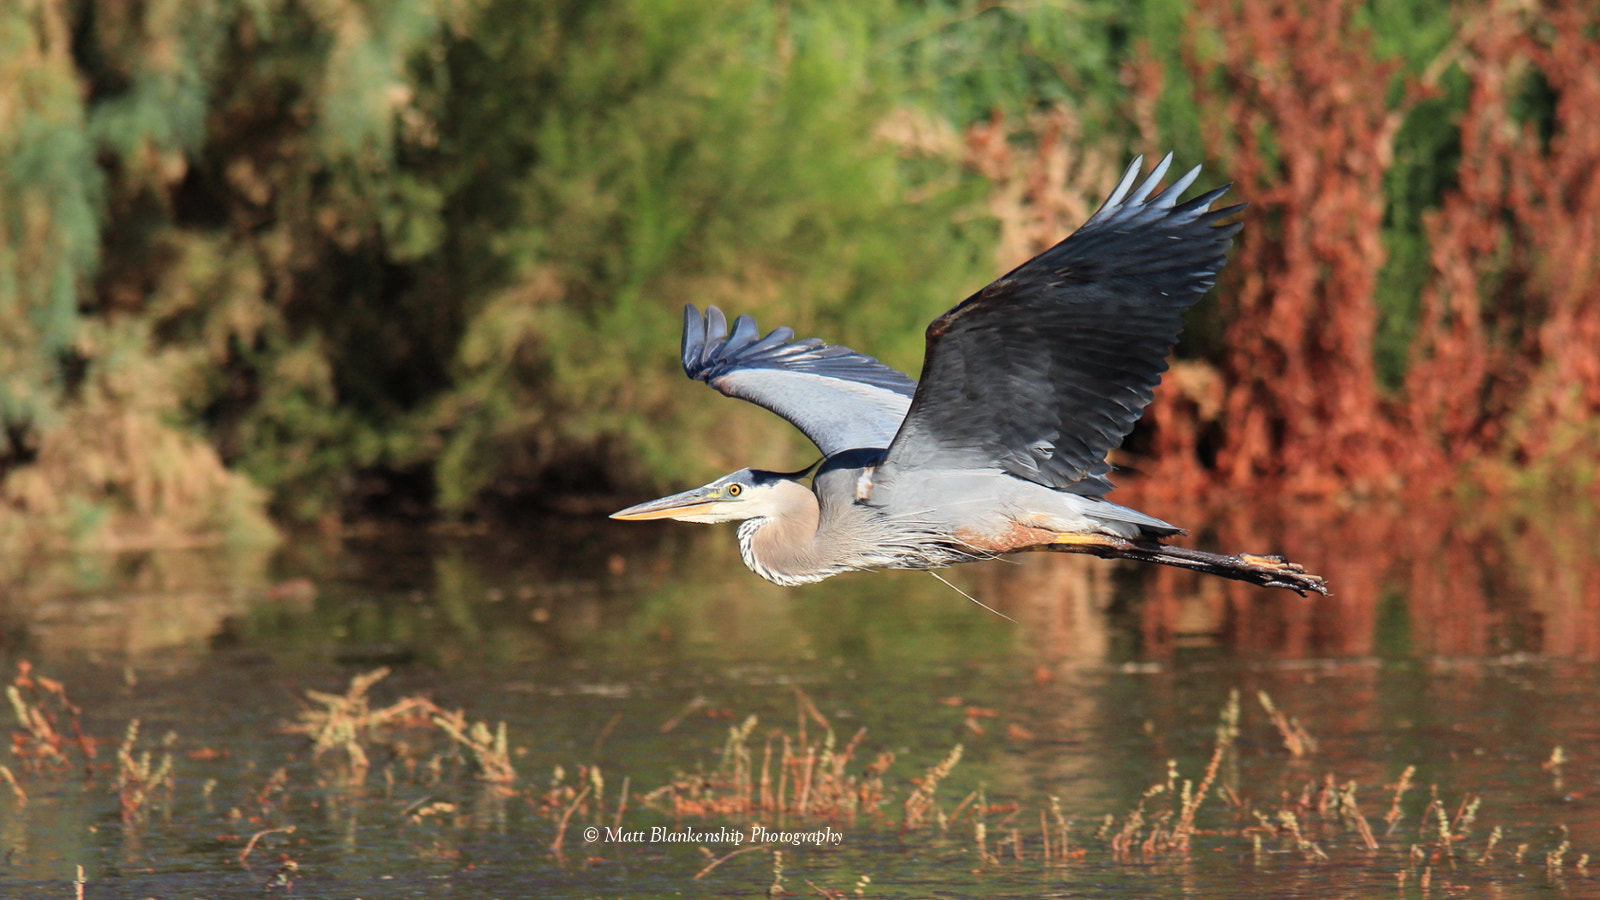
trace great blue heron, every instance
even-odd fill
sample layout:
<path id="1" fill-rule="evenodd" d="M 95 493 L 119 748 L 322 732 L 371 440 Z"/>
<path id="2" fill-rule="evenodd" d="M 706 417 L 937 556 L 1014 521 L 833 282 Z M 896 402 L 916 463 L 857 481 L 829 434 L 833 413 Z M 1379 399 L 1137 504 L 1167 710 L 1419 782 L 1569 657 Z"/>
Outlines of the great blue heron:
<path id="1" fill-rule="evenodd" d="M 1170 154 L 1135 188 L 1143 157 L 1134 160 L 1108 200 L 1079 230 L 940 316 L 928 327 L 921 383 L 867 356 L 780 328 L 762 337 L 750 316 L 739 316 L 730 333 L 719 309 L 687 307 L 681 359 L 688 376 L 776 413 L 801 430 L 824 453 L 821 462 L 793 474 L 744 468 L 698 488 L 628 508 L 611 517 L 630 520 L 669 518 L 696 523 L 737 522 L 742 559 L 752 571 L 781 586 L 815 582 L 846 571 L 880 568 L 930 569 L 1026 550 L 1047 549 L 1178 566 L 1265 586 L 1327 593 L 1324 580 L 1277 556 L 1215 554 L 1161 543 L 1181 528 L 1103 498 L 1112 488 L 1106 454 L 1121 443 L 1151 399 L 1186 312 L 1213 283 L 1239 224 L 1216 224 L 1243 207 L 1211 208 L 1227 185 L 1180 204 L 1177 199 L 1198 177 L 1198 167 L 1152 197 L 1171 160 Z"/>

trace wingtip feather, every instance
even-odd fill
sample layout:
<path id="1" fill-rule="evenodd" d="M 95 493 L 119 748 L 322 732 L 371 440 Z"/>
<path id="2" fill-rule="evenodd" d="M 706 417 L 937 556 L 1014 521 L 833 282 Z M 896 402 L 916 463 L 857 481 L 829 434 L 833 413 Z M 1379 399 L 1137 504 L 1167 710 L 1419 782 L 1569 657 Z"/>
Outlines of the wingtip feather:
<path id="1" fill-rule="evenodd" d="M 1195 166 L 1189 170 L 1158 195 L 1153 202 L 1154 206 L 1165 209 L 1170 209 L 1174 207 L 1178 198 L 1192 185 L 1201 173 L 1201 166 Z"/>
<path id="2" fill-rule="evenodd" d="M 705 341 L 708 346 L 727 337 L 727 322 L 724 313 L 717 307 L 713 305 L 707 307 L 705 315 L 706 325 L 706 332 Z"/>
<path id="3" fill-rule="evenodd" d="M 680 348 L 680 356 L 685 372 L 690 374 L 701 362 L 706 344 L 706 319 L 693 304 L 687 304 L 684 309 L 684 324 Z"/>
<path id="4" fill-rule="evenodd" d="M 759 329 L 753 317 L 746 313 L 737 317 L 734 321 L 731 333 L 719 349 L 719 355 L 732 354 L 755 342 L 760 336 Z"/>
<path id="5" fill-rule="evenodd" d="M 1170 151 L 1152 170 L 1146 178 L 1128 199 L 1129 205 L 1138 205 L 1144 203 L 1165 175 L 1173 160 L 1173 155 Z"/>
<path id="6" fill-rule="evenodd" d="M 1142 168 L 1143 156 L 1138 154 L 1130 163 L 1112 194 L 1108 197 L 1089 221 L 1093 222 L 1119 207 L 1130 190 Z"/>

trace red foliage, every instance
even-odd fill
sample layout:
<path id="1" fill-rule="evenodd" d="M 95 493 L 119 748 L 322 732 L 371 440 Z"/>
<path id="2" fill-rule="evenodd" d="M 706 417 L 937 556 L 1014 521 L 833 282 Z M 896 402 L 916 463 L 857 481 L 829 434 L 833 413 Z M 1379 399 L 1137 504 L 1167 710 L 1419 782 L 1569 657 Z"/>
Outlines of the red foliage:
<path id="1" fill-rule="evenodd" d="M 1461 123 L 1462 158 L 1454 186 L 1425 220 L 1432 258 L 1402 395 L 1388 398 L 1378 383 L 1372 346 L 1379 315 L 1373 293 L 1386 256 L 1380 238 L 1386 202 L 1383 181 L 1407 105 L 1432 90 L 1427 78 L 1412 84 L 1399 109 L 1384 96 L 1396 65 L 1376 58 L 1369 35 L 1357 26 L 1354 0 L 1198 0 L 1183 55 L 1209 152 L 1233 178 L 1252 207 L 1219 295 L 1226 323 L 1219 384 L 1175 377 L 1149 410 L 1152 458 L 1144 464 L 1166 491 L 1189 494 L 1211 486 L 1267 486 L 1290 495 L 1393 494 L 1403 485 L 1447 487 L 1467 468 L 1491 486 L 1503 468 L 1480 461 L 1522 462 L 1573 457 L 1600 410 L 1600 125 L 1591 113 L 1600 106 L 1600 11 L 1582 0 L 1557 0 L 1541 9 L 1487 4 L 1467 19 L 1454 49 L 1471 89 Z M 1514 105 L 1533 78 L 1541 79 L 1556 103 L 1545 134 L 1518 120 Z M 1152 130 L 1151 97 L 1160 92 L 1161 68 L 1146 57 L 1133 70 L 1136 121 Z M 1226 36 L 1203 53 L 1204 35 Z"/>
<path id="2" fill-rule="evenodd" d="M 1393 66 L 1374 63 L 1368 35 L 1352 24 L 1358 4 L 1347 0 L 1201 0 L 1194 12 L 1207 29 L 1229 37 L 1216 60 L 1202 60 L 1191 46 L 1186 51 L 1197 100 L 1206 111 L 1208 149 L 1251 203 L 1250 226 L 1242 233 L 1222 302 L 1227 313 L 1224 428 L 1215 474 L 1224 483 L 1241 484 L 1264 478 L 1283 481 L 1294 493 L 1328 493 L 1341 487 L 1368 490 L 1395 450 L 1395 433 L 1381 406 L 1372 353 L 1378 315 L 1372 294 L 1385 257 L 1379 237 L 1384 208 L 1383 179 L 1398 121 L 1374 86 L 1387 82 Z"/>
<path id="3" fill-rule="evenodd" d="M 1489 7 L 1466 25 L 1462 37 L 1469 60 L 1470 102 L 1460 122 L 1463 150 L 1457 188 L 1428 219 L 1435 278 L 1423 295 L 1423 316 L 1407 381 L 1409 424 L 1422 450 L 1413 466 L 1460 461 L 1476 452 L 1495 448 L 1515 461 L 1565 452 L 1563 424 L 1591 420 L 1600 413 L 1600 309 L 1595 301 L 1600 282 L 1600 132 L 1592 112 L 1600 106 L 1600 44 L 1594 33 L 1599 18 L 1592 7 L 1569 0 L 1536 17 L 1520 7 Z M 1517 123 L 1511 107 L 1532 72 L 1543 78 L 1556 98 L 1553 128 L 1547 141 L 1531 123 Z M 1484 284 L 1498 285 L 1486 296 Z"/>

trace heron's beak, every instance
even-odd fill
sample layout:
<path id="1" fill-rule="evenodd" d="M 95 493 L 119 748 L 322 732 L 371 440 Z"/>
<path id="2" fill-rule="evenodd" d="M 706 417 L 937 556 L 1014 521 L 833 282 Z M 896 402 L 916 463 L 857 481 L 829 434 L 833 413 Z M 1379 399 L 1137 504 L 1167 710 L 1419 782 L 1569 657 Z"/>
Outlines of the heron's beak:
<path id="1" fill-rule="evenodd" d="M 637 505 L 612 514 L 611 519 L 635 521 L 665 519 L 693 519 L 711 512 L 724 502 L 708 487 L 701 487 Z"/>

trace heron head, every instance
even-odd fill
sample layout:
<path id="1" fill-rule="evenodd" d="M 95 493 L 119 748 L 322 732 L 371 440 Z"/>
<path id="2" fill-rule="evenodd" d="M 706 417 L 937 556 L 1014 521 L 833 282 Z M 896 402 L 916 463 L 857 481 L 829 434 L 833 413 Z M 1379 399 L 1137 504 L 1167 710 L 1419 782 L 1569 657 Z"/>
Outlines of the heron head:
<path id="1" fill-rule="evenodd" d="M 636 521 L 668 518 L 688 522 L 711 524 L 763 517 L 778 517 L 791 509 L 802 494 L 809 496 L 811 492 L 799 479 L 813 469 L 787 474 L 748 469 L 741 469 L 700 487 L 637 505 L 612 514 L 613 519 Z"/>

